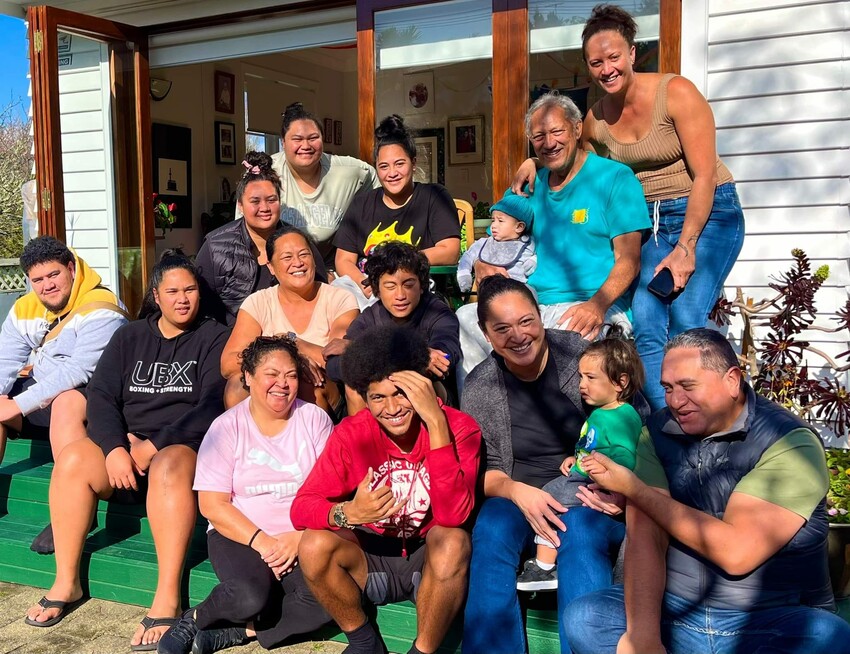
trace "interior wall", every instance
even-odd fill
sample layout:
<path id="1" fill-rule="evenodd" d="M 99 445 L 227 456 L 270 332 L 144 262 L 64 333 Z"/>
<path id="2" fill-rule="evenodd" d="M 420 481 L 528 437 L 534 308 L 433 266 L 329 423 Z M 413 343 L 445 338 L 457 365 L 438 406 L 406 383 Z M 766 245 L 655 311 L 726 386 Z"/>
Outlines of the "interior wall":
<path id="1" fill-rule="evenodd" d="M 342 121 L 342 145 L 325 144 L 326 149 L 337 154 L 357 155 L 357 72 L 337 70 L 305 61 L 305 51 L 296 56 L 283 53 L 235 60 L 156 69 L 151 72 L 152 77 L 172 81 L 172 89 L 164 100 L 151 103 L 151 121 L 186 127 L 192 130 L 191 166 L 192 170 L 192 228 L 173 229 L 157 240 L 157 253 L 168 247 L 182 247 L 187 254 L 195 254 L 202 243 L 201 214 L 210 211 L 213 203 L 221 201 L 224 180 L 233 191 L 242 173 L 241 156 L 245 151 L 245 112 L 241 92 L 244 87 L 244 68 L 249 65 L 254 71 L 258 66 L 281 76 L 294 75 L 315 85 L 318 117 Z M 237 165 L 220 165 L 215 162 L 215 121 L 235 123 Z M 234 114 L 217 113 L 213 104 L 215 71 L 223 71 L 234 75 L 237 95 Z M 266 101 L 276 103 L 275 97 L 268 97 Z"/>
<path id="2" fill-rule="evenodd" d="M 443 128 L 446 132 L 445 171 L 446 175 L 445 184 L 453 197 L 472 201 L 474 192 L 478 200 L 492 202 L 492 82 L 491 75 L 492 61 L 488 59 L 453 64 L 433 69 L 435 96 L 433 113 L 411 113 L 407 95 L 407 88 L 404 82 L 404 74 L 412 72 L 406 68 L 378 71 L 376 101 L 376 118 L 378 122 L 387 115 L 395 113 L 403 116 L 407 125 L 413 128 Z M 483 164 L 463 165 L 449 165 L 448 119 L 458 117 L 464 117 L 483 114 L 485 130 L 485 157 Z"/>

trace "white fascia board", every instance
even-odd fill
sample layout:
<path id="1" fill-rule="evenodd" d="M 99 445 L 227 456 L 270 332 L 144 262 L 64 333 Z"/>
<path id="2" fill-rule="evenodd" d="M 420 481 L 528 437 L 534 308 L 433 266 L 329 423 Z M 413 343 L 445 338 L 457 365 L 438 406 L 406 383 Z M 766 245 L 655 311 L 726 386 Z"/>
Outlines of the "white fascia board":
<path id="1" fill-rule="evenodd" d="M 26 8 L 22 5 L 4 0 L 0 0 L 0 14 L 11 16 L 22 19 L 26 17 Z"/>
<path id="2" fill-rule="evenodd" d="M 487 59 L 492 58 L 492 39 L 490 35 L 420 44 L 383 48 L 379 52 L 378 70 L 385 70 L 418 66 L 432 66 L 481 59 Z"/>
<path id="3" fill-rule="evenodd" d="M 532 54 L 566 50 L 581 49 L 582 45 L 581 34 L 585 24 L 576 24 L 563 26 L 533 29 L 529 33 L 529 49 Z M 636 16 L 638 28 L 637 42 L 654 41 L 659 39 L 660 21 L 658 15 Z"/>
<path id="4" fill-rule="evenodd" d="M 356 40 L 355 7 L 336 9 L 299 15 L 176 32 L 151 36 L 149 40 L 150 52 L 149 58 L 151 68 L 156 68 L 236 58 L 312 47 L 350 43 Z"/>

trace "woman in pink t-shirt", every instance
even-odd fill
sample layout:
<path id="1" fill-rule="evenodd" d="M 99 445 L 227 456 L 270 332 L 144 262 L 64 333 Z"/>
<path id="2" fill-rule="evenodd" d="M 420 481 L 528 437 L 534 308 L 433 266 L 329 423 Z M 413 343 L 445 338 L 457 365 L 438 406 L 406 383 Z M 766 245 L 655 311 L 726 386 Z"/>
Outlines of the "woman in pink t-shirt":
<path id="1" fill-rule="evenodd" d="M 208 545 L 210 561 L 220 581 L 209 596 L 195 608 L 190 608 L 159 642 L 159 652 L 167 654 L 187 654 L 195 643 L 195 651 L 212 652 L 257 638 L 262 646 L 269 649 L 292 635 L 315 630 L 331 620 L 306 587 L 296 556 L 302 532 L 293 530 L 289 509 L 296 493 L 323 450 L 333 426 L 329 416 L 315 405 L 297 399 L 299 379 L 304 363 L 293 340 L 288 338 L 259 336 L 241 354 L 241 380 L 250 396 L 214 420 L 199 450 L 194 486 L 202 515 L 209 520 Z"/>
<path id="2" fill-rule="evenodd" d="M 339 409 L 341 394 L 336 384 L 327 380 L 325 373 L 325 360 L 321 351 L 330 340 L 344 337 L 349 325 L 359 314 L 356 298 L 348 291 L 315 281 L 315 262 L 308 236 L 298 228 L 288 224 L 282 224 L 266 243 L 269 265 L 279 285 L 250 294 L 241 306 L 230 338 L 222 356 L 222 374 L 228 381 L 224 405 L 231 407 L 246 396 L 240 382 L 239 353 L 258 336 L 287 335 L 293 339 L 307 364 L 307 373 L 302 377 L 299 398 L 314 403 L 329 412 Z"/>

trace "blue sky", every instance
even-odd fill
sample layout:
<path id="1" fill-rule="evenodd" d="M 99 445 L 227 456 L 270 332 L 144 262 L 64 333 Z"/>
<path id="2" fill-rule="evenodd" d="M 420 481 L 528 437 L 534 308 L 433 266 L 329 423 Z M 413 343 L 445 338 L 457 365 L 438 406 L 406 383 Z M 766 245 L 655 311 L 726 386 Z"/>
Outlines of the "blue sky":
<path id="1" fill-rule="evenodd" d="M 28 107 L 28 100 L 27 96 L 28 84 L 27 75 L 29 62 L 28 61 L 25 22 L 20 19 L 0 14 L 0 72 L 0 108 L 12 102 L 22 98 L 26 107 Z"/>

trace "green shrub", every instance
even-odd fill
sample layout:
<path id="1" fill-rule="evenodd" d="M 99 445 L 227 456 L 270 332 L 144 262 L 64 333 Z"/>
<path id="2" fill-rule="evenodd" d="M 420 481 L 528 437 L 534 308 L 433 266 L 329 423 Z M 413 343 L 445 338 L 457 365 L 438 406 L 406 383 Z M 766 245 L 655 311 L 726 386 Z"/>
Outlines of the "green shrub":
<path id="1" fill-rule="evenodd" d="M 30 125 L 20 101 L 0 108 L 0 258 L 17 258 L 20 254 L 23 246 L 22 237 L 22 225 L 23 203 L 21 195 L 21 185 L 33 177 L 32 140 L 30 136 Z"/>

